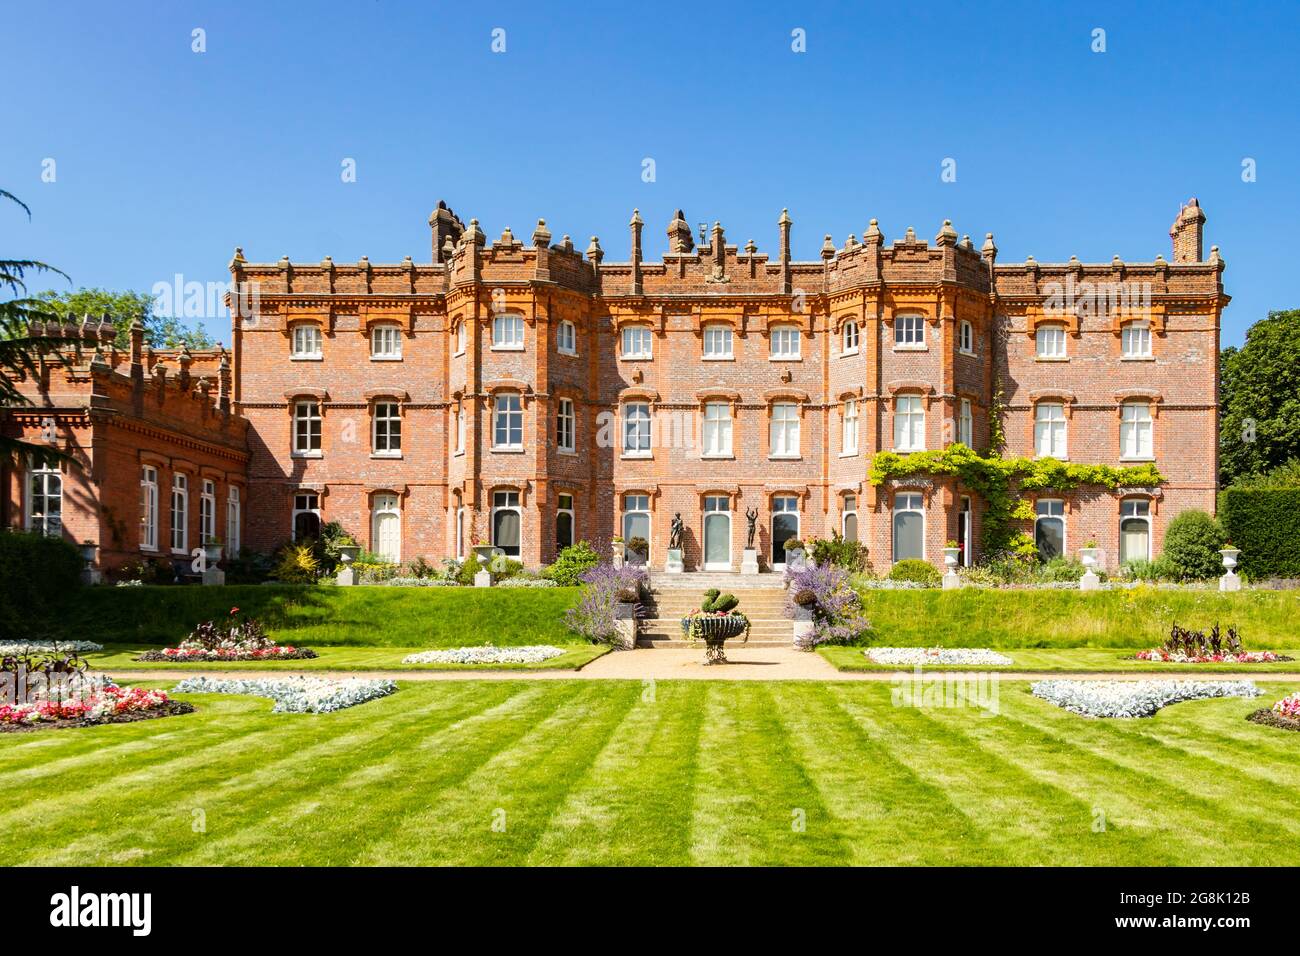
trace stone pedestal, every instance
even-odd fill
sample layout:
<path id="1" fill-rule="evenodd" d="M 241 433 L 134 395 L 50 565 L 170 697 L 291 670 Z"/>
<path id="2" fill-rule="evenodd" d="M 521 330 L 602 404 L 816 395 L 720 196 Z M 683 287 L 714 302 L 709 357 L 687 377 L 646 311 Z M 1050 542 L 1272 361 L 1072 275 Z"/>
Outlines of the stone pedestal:
<path id="1" fill-rule="evenodd" d="M 615 611 L 614 615 L 616 628 L 615 647 L 620 650 L 630 650 L 635 649 L 637 624 L 635 614 L 636 604 L 620 602 L 615 604 Z"/>
<path id="2" fill-rule="evenodd" d="M 1100 590 L 1101 582 L 1097 574 L 1090 568 L 1084 574 L 1080 579 L 1079 588 L 1082 591 L 1095 591 Z"/>
<path id="3" fill-rule="evenodd" d="M 949 568 L 942 577 L 942 590 L 958 589 L 962 587 L 961 577 L 953 569 Z"/>
<path id="4" fill-rule="evenodd" d="M 350 565 L 345 564 L 338 572 L 336 578 L 336 584 L 340 586 L 352 586 L 356 584 L 356 573 Z"/>
<path id="5" fill-rule="evenodd" d="M 103 582 L 102 573 L 96 568 L 87 568 L 82 571 L 80 577 L 82 583 L 86 585 L 97 585 Z"/>
<path id="6" fill-rule="evenodd" d="M 668 549 L 664 572 L 677 574 L 684 572 L 684 566 L 681 549 Z"/>
<path id="7" fill-rule="evenodd" d="M 202 585 L 207 586 L 223 586 L 225 583 L 225 572 L 214 566 L 209 566 L 202 572 Z"/>
<path id="8" fill-rule="evenodd" d="M 491 573 L 485 569 L 480 569 L 474 576 L 474 587 L 479 588 L 492 586 L 492 580 Z"/>
<path id="9" fill-rule="evenodd" d="M 792 640 L 795 649 L 807 650 L 812 647 L 812 638 L 814 630 L 813 610 L 807 607 L 795 606 L 794 613 Z"/>
<path id="10" fill-rule="evenodd" d="M 1242 581 L 1239 575 L 1234 571 L 1230 570 L 1220 577 L 1219 582 L 1219 590 L 1223 592 L 1231 592 L 1240 591 L 1242 587 Z"/>
<path id="11" fill-rule="evenodd" d="M 751 549 L 747 548 L 743 552 L 741 567 L 741 574 L 759 574 L 759 567 L 756 549 Z"/>

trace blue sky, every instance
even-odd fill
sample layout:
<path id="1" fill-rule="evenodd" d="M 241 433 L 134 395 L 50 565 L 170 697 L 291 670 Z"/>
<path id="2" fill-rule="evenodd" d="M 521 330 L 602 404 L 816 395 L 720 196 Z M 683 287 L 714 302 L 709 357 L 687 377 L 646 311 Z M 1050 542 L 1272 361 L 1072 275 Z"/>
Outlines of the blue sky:
<path id="1" fill-rule="evenodd" d="M 795 258 L 815 259 L 826 232 L 839 244 L 876 217 L 890 241 L 911 225 L 931 239 L 945 217 L 978 242 L 993 230 L 1002 261 L 1170 257 L 1168 229 L 1182 201 L 1196 194 L 1207 214 L 1207 245 L 1218 244 L 1228 264 L 1224 343 L 1233 344 L 1270 309 L 1300 307 L 1292 279 L 1300 196 L 1295 167 L 1300 150 L 1300 75 L 1293 67 L 1300 5 L 1168 4 L 617 4 L 323 3 L 7 4 L 0 21 L 0 67 L 8 95 L 0 141 L 0 185 L 32 206 L 30 224 L 17 208 L 0 208 L 0 254 L 40 257 L 68 271 L 76 285 L 149 290 L 179 272 L 189 281 L 221 282 L 236 244 L 252 259 L 429 260 L 428 214 L 440 197 L 495 238 L 506 224 L 526 239 L 539 216 L 582 247 L 598 233 L 608 261 L 627 258 L 630 210 L 642 209 L 650 257 L 663 254 L 667 222 L 679 205 L 690 222 L 721 220 L 731 243 L 753 240 L 775 257 L 779 210 L 791 209 Z M 227 320 L 204 321 L 216 338 L 229 340 Z M 956 159 L 957 182 L 940 181 L 945 158 Z M 206 30 L 206 53 L 191 52 L 193 29 Z M 1242 160 L 1255 159 L 1258 180 L 1242 182 Z M 1106 30 L 1106 53 L 1091 52 L 1095 28 Z M 791 51 L 794 29 L 806 30 L 806 53 Z M 340 180 L 345 158 L 356 161 L 356 183 Z M 505 29 L 505 53 L 491 51 L 493 29 Z M 641 180 L 646 157 L 655 159 L 655 182 Z M 55 160 L 55 182 L 41 181 L 46 159 Z"/>

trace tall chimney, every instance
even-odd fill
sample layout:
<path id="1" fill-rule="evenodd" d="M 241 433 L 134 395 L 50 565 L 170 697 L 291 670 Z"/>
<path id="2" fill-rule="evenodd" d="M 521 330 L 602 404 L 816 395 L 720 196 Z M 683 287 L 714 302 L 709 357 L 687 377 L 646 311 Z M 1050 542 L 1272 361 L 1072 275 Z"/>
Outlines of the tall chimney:
<path id="1" fill-rule="evenodd" d="M 642 262 L 642 238 L 643 222 L 638 209 L 634 209 L 633 215 L 629 224 L 631 229 L 632 294 L 639 295 L 643 293 L 643 286 L 641 266 Z"/>
<path id="2" fill-rule="evenodd" d="M 1170 230 L 1173 249 L 1173 262 L 1178 263 L 1202 262 L 1203 236 L 1203 227 L 1206 217 L 1194 196 L 1181 209 Z"/>

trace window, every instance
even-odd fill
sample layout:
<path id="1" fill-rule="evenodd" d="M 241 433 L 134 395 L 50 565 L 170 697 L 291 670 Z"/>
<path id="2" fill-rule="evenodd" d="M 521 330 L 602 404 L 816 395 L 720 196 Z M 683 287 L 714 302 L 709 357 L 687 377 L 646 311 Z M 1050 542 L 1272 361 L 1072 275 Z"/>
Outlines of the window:
<path id="1" fill-rule="evenodd" d="M 858 542 L 858 516 L 856 508 L 856 495 L 846 493 L 843 497 L 843 505 L 841 522 L 842 526 L 841 533 L 845 541 Z"/>
<path id="2" fill-rule="evenodd" d="M 906 348 L 919 349 L 925 347 L 925 321 L 923 316 L 897 316 L 894 322 L 894 328 L 895 348 Z"/>
<path id="3" fill-rule="evenodd" d="M 467 419 L 463 404 L 458 407 L 456 414 L 456 454 L 463 454 L 465 450 Z"/>
<path id="4" fill-rule="evenodd" d="M 142 466 L 140 483 L 141 487 L 140 549 L 153 551 L 158 549 L 158 523 L 159 501 L 158 474 L 156 468 L 149 466 Z"/>
<path id="5" fill-rule="evenodd" d="M 1123 325 L 1121 332 L 1122 348 L 1122 357 L 1127 359 L 1151 358 L 1151 331 L 1149 323 L 1145 321 L 1132 321 Z"/>
<path id="6" fill-rule="evenodd" d="M 959 407 L 958 430 L 957 441 L 969 448 L 973 448 L 973 417 L 971 400 L 963 398 L 960 402 Z"/>
<path id="7" fill-rule="evenodd" d="M 798 326 L 790 325 L 774 326 L 770 335 L 770 359 L 775 360 L 799 360 L 801 353 L 801 331 Z"/>
<path id="8" fill-rule="evenodd" d="M 461 320 L 456 326 L 455 335 L 455 350 L 454 354 L 458 356 L 465 353 L 467 345 L 467 329 L 465 321 Z"/>
<path id="9" fill-rule="evenodd" d="M 726 495 L 709 495 L 704 497 L 702 529 L 703 533 L 703 570 L 731 571 L 732 567 L 731 558 L 731 528 L 730 497 Z"/>
<path id="10" fill-rule="evenodd" d="M 319 509 L 319 496 L 314 492 L 299 492 L 294 495 L 294 506 L 292 514 L 292 532 L 294 541 L 314 540 L 319 537 L 321 524 Z"/>
<path id="11" fill-rule="evenodd" d="M 371 329 L 371 359 L 376 360 L 398 360 L 402 357 L 401 342 L 401 331 L 399 326 L 385 323 L 376 325 Z"/>
<path id="12" fill-rule="evenodd" d="M 496 491 L 493 495 L 493 504 L 491 516 L 492 544 L 503 551 L 508 557 L 517 558 L 521 555 L 521 513 L 519 505 L 519 493 L 515 491 Z"/>
<path id="13" fill-rule="evenodd" d="M 1034 435 L 1035 439 L 1035 456 L 1042 458 L 1050 457 L 1065 460 L 1068 456 L 1067 445 L 1066 421 L 1063 404 L 1040 401 L 1035 407 Z"/>
<path id="14" fill-rule="evenodd" d="M 322 355 L 321 343 L 322 339 L 320 327 L 315 324 L 306 323 L 293 326 L 291 336 L 291 359 L 319 359 Z"/>
<path id="15" fill-rule="evenodd" d="M 721 360 L 734 358 L 733 343 L 733 330 L 729 325 L 717 324 L 705 325 L 704 332 L 704 340 L 703 357 L 708 360 Z"/>
<path id="16" fill-rule="evenodd" d="M 394 457 L 401 457 L 401 424 L 400 405 L 395 402 L 376 402 L 373 409 L 372 422 L 372 453 L 377 456 Z"/>
<path id="17" fill-rule="evenodd" d="M 457 506 L 455 516 L 455 557 L 459 560 L 463 560 L 465 556 L 465 508 L 462 506 Z"/>
<path id="18" fill-rule="evenodd" d="M 900 493 L 895 495 L 892 523 L 893 530 L 892 557 L 893 562 L 914 559 L 925 560 L 924 535 L 925 520 L 923 495 L 918 493 Z"/>
<path id="19" fill-rule="evenodd" d="M 50 537 L 60 537 L 62 532 L 61 510 L 62 498 L 62 476 L 58 465 L 35 468 L 30 471 L 27 510 L 27 529 Z"/>
<path id="20" fill-rule="evenodd" d="M 732 453 L 732 421 L 731 406 L 726 403 L 706 403 L 703 425 L 703 448 L 702 452 L 704 457 L 730 457 Z"/>
<path id="21" fill-rule="evenodd" d="M 969 354 L 974 354 L 973 324 L 969 321 L 963 320 L 959 322 L 958 331 L 958 347 L 961 352 Z"/>
<path id="22" fill-rule="evenodd" d="M 621 333 L 622 352 L 621 357 L 625 359 L 650 359 L 652 355 L 652 331 L 648 326 L 625 326 Z"/>
<path id="23" fill-rule="evenodd" d="M 576 355 L 576 326 L 570 321 L 565 320 L 560 322 L 557 328 L 557 348 L 560 353 L 568 355 Z"/>
<path id="24" fill-rule="evenodd" d="M 207 544 L 216 540 L 216 485 L 214 481 L 206 479 L 202 481 L 200 504 L 200 526 L 201 544 Z"/>
<path id="25" fill-rule="evenodd" d="M 521 316 L 508 314 L 494 317 L 492 325 L 493 333 L 492 348 L 503 350 L 521 350 L 524 346 L 524 321 Z"/>
<path id="26" fill-rule="evenodd" d="M 894 451 L 918 451 L 925 449 L 925 409 L 923 397 L 915 395 L 903 395 L 896 398 L 894 416 Z"/>
<path id="27" fill-rule="evenodd" d="M 317 401 L 303 400 L 295 403 L 294 412 L 293 453 L 297 455 L 320 455 L 322 446 L 321 441 L 321 427 L 322 423 L 320 405 Z"/>
<path id="28" fill-rule="evenodd" d="M 1038 359 L 1063 359 L 1067 357 L 1066 341 L 1067 333 L 1064 325 L 1049 324 L 1039 326 L 1036 330 L 1036 354 Z"/>
<path id="29" fill-rule="evenodd" d="M 856 454 L 858 450 L 858 408 L 856 400 L 848 400 L 844 402 L 842 416 L 841 454 L 848 455 Z"/>
<path id="30" fill-rule="evenodd" d="M 372 547 L 375 553 L 388 562 L 395 564 L 401 562 L 401 521 L 397 494 L 379 493 L 374 495 L 372 505 Z"/>
<path id="31" fill-rule="evenodd" d="M 557 553 L 573 544 L 574 536 L 574 511 L 573 496 L 569 494 L 559 494 L 557 498 L 556 531 L 556 543 Z"/>
<path id="32" fill-rule="evenodd" d="M 1035 505 L 1036 518 L 1035 523 L 1035 541 L 1040 557 L 1045 561 L 1065 554 L 1065 533 L 1064 502 L 1060 500 L 1038 500 Z"/>
<path id="33" fill-rule="evenodd" d="M 1127 402 L 1122 405 L 1120 437 L 1121 459 L 1154 459 L 1153 442 L 1153 422 L 1149 404 L 1145 402 Z"/>
<path id="34" fill-rule="evenodd" d="M 799 538 L 800 517 L 798 497 L 789 495 L 778 495 L 773 497 L 771 526 L 772 544 L 772 556 L 771 561 L 774 566 L 785 566 L 786 558 L 784 545 L 787 540 Z"/>
<path id="35" fill-rule="evenodd" d="M 500 393 L 495 400 L 493 449 L 522 449 L 522 433 L 523 417 L 521 396 L 517 393 Z"/>
<path id="36" fill-rule="evenodd" d="M 842 353 L 846 355 L 859 353 L 859 328 L 856 321 L 850 320 L 845 322 L 842 328 Z"/>
<path id="37" fill-rule="evenodd" d="M 238 486 L 230 485 L 228 491 L 226 518 L 226 553 L 227 557 L 237 556 L 241 547 L 241 494 Z"/>
<path id="38" fill-rule="evenodd" d="M 626 456 L 640 456 L 649 457 L 651 453 L 651 417 L 649 405 L 644 403 L 629 403 L 624 406 L 624 419 L 622 452 Z"/>
<path id="39" fill-rule="evenodd" d="M 798 457 L 800 453 L 800 409 L 795 403 L 777 403 L 772 406 L 770 426 L 770 447 L 769 456 L 774 457 Z"/>
<path id="40" fill-rule="evenodd" d="M 624 496 L 624 510 L 622 524 L 622 535 L 625 545 L 625 555 L 631 563 L 648 563 L 649 557 L 650 523 L 649 496 L 641 494 L 629 494 Z"/>
<path id="41" fill-rule="evenodd" d="M 575 441 L 576 415 L 574 402 L 570 399 L 560 399 L 557 417 L 557 444 L 560 451 L 571 452 L 575 451 L 576 445 Z"/>
<path id="42" fill-rule="evenodd" d="M 188 477 L 184 474 L 178 473 L 173 476 L 170 513 L 171 527 L 171 548 L 173 552 L 188 553 Z"/>
<path id="43" fill-rule="evenodd" d="M 1119 558 L 1121 565 L 1136 560 L 1150 560 L 1150 500 L 1129 498 L 1121 501 L 1120 538 L 1120 549 Z"/>

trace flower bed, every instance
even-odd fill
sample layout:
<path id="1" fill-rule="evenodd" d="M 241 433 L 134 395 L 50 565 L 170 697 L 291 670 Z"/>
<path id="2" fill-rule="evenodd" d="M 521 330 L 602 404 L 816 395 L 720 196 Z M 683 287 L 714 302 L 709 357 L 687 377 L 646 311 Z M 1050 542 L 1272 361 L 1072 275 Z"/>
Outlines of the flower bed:
<path id="1" fill-rule="evenodd" d="M 931 648 L 909 647 L 873 647 L 864 651 L 865 656 L 874 663 L 885 665 L 914 666 L 941 666 L 964 665 L 1001 666 L 1014 664 L 1012 658 L 985 648 Z"/>
<path id="2" fill-rule="evenodd" d="M 504 588 L 553 588 L 558 586 L 556 582 L 552 580 L 540 578 L 520 577 L 506 578 L 495 585 Z"/>
<path id="3" fill-rule="evenodd" d="M 1276 702 L 1272 707 L 1258 710 L 1247 716 L 1247 720 L 1264 725 L 1295 731 L 1300 731 L 1300 692 L 1296 692 Z"/>
<path id="4" fill-rule="evenodd" d="M 1164 706 L 1182 701 L 1228 697 L 1254 698 L 1262 693 L 1251 680 L 1229 681 L 1180 681 L 1148 680 L 1136 681 L 1047 680 L 1034 683 L 1031 688 L 1033 695 L 1081 716 L 1132 718 L 1151 717 Z"/>
<path id="5" fill-rule="evenodd" d="M 426 651 L 408 655 L 401 662 L 408 664 L 530 664 L 541 663 L 565 653 L 562 649 L 548 645 L 539 645 L 498 648 L 490 645 Z"/>
<path id="6" fill-rule="evenodd" d="M 273 713 L 329 713 L 368 702 L 392 694 L 396 689 L 394 682 L 387 680 L 352 678 L 338 680 L 310 677 L 300 677 L 269 679 L 221 679 L 206 677 L 196 677 L 183 680 L 173 688 L 173 694 L 206 693 L 261 696 L 274 700 Z"/>
<path id="7" fill-rule="evenodd" d="M 1163 648 L 1154 648 L 1150 650 L 1138 652 L 1133 659 L 1155 662 L 1193 664 L 1206 663 L 1237 663 L 1242 664 L 1292 661 L 1294 658 L 1269 651 L 1258 652 L 1224 653 L 1205 655 L 1190 655 L 1180 652 L 1171 652 Z"/>
<path id="8" fill-rule="evenodd" d="M 0 733 L 61 727 L 91 726 L 191 713 L 194 709 L 192 705 L 172 700 L 166 692 L 139 688 L 121 688 L 107 679 L 87 687 L 62 700 L 40 699 L 29 703 L 0 705 Z"/>
<path id="9" fill-rule="evenodd" d="M 259 661 L 313 659 L 319 656 L 314 650 L 286 645 L 277 645 L 267 637 L 260 622 L 250 617 L 241 622 L 236 619 L 240 608 L 234 606 L 224 622 L 208 621 L 201 624 L 178 646 L 145 653 L 134 659 L 143 662 L 162 662 Z"/>
<path id="10" fill-rule="evenodd" d="M 59 653 L 77 654 L 104 650 L 104 645 L 94 642 L 77 640 L 67 641 L 33 640 L 34 641 L 0 643 L 0 657 L 23 656 L 30 654 Z"/>

